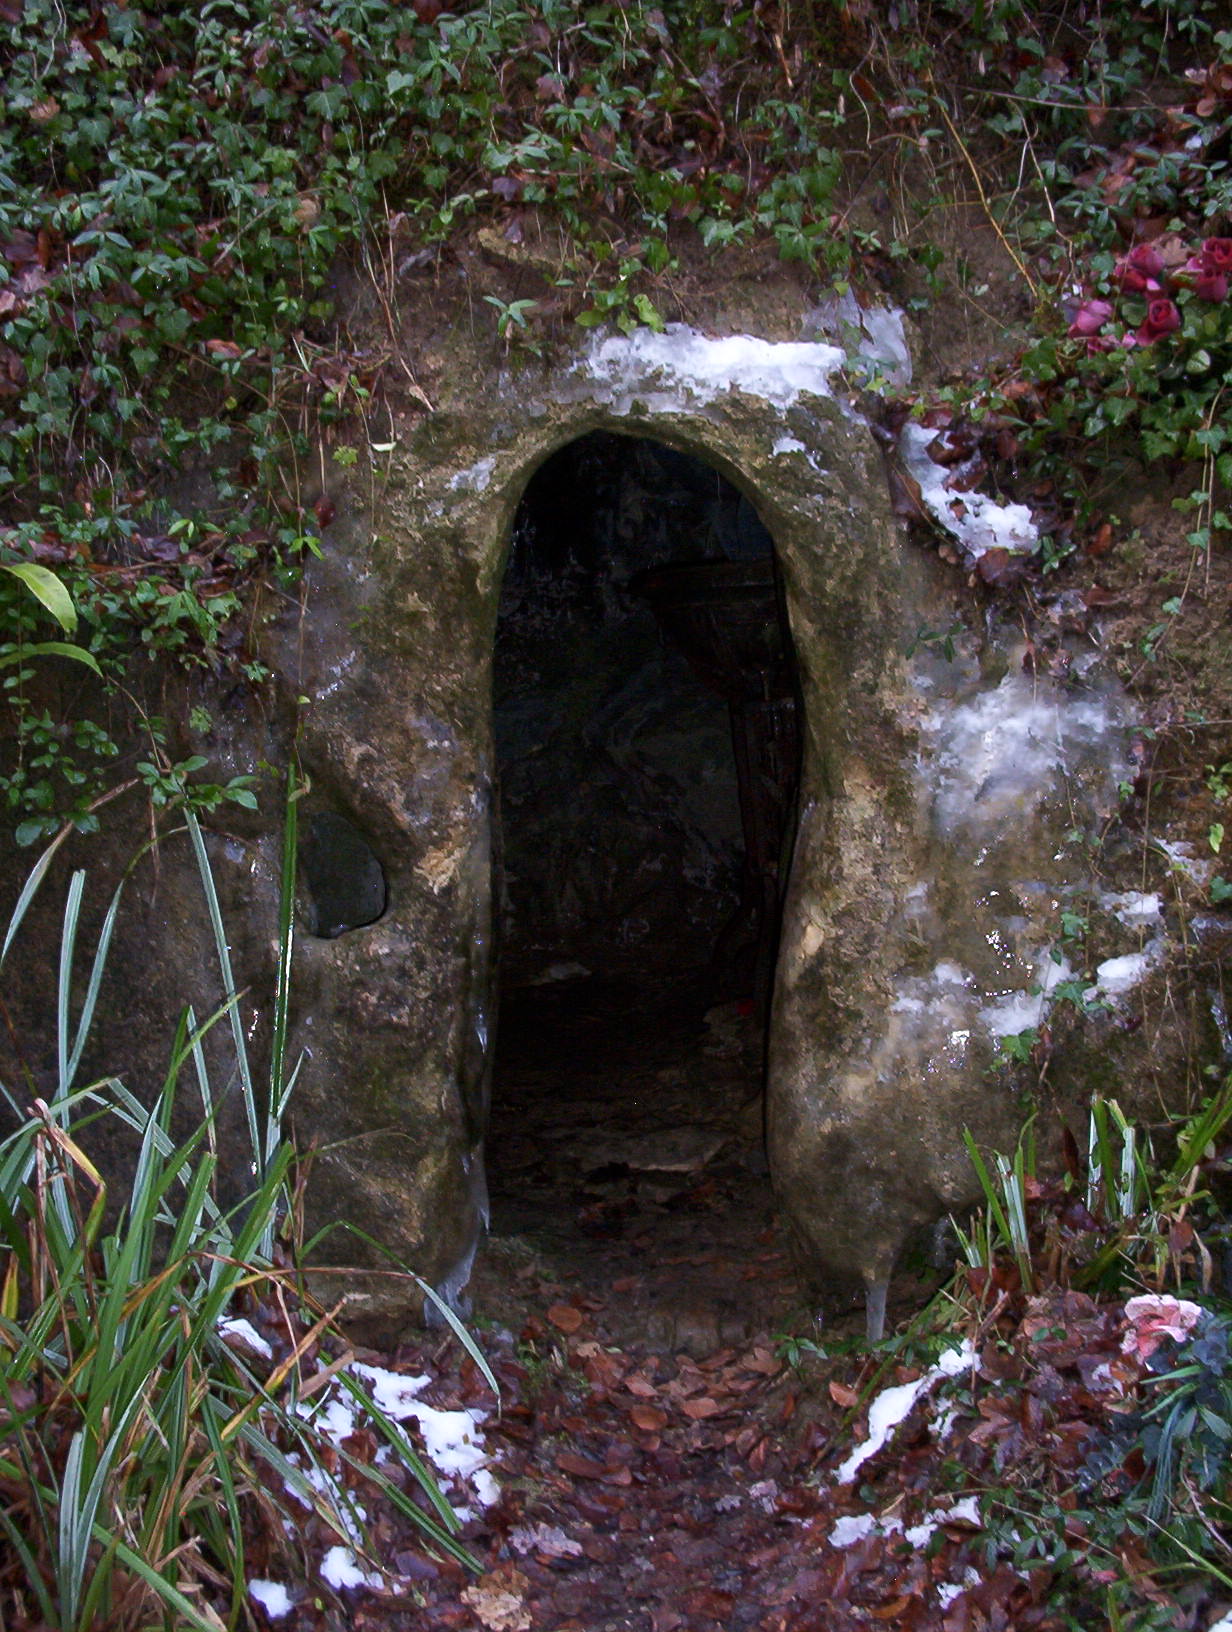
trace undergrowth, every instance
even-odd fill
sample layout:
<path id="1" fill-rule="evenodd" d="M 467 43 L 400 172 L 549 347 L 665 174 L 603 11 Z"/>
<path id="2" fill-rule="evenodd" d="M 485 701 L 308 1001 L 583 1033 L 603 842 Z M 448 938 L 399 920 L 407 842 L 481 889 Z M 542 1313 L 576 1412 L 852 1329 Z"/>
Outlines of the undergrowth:
<path id="1" fill-rule="evenodd" d="M 1227 1083 L 1153 1147 L 1110 1100 L 1093 1102 L 1085 1151 L 1066 1133 L 1064 1172 L 1051 1180 L 1038 1173 L 1030 1124 L 1013 1158 L 994 1156 L 988 1165 L 967 1139 L 984 1199 L 968 1229 L 959 1232 L 967 1267 L 931 1317 L 973 1332 L 985 1388 L 970 1403 L 979 1420 L 962 1447 L 963 1478 L 983 1481 L 981 1511 L 988 1563 L 1007 1556 L 1023 1575 L 1045 1582 L 1041 1593 L 1067 1626 L 1174 1627 L 1191 1624 L 1190 1607 L 1232 1582 L 1232 1309 L 1226 1280 L 1228 1132 L 1232 1124 L 1232 1081 Z"/>
<path id="2" fill-rule="evenodd" d="M 176 764 L 176 733 L 142 703 L 142 654 L 260 684 L 261 615 L 284 596 L 333 514 L 339 471 L 325 449 L 331 421 L 374 413 L 399 345 L 399 284 L 475 224 L 490 223 L 512 246 L 534 230 L 560 245 L 546 297 L 492 298 L 488 319 L 505 345 L 540 352 L 561 323 L 662 326 L 683 260 L 762 245 L 818 279 L 906 285 L 908 304 L 949 298 L 964 272 L 934 236 L 936 202 L 976 199 L 1013 266 L 1030 336 L 1015 356 L 922 401 L 981 452 L 991 484 L 1028 492 L 1044 524 L 1038 569 L 1050 571 L 1103 526 L 1118 473 L 1139 457 L 1198 463 L 1189 500 L 1197 556 L 1226 526 L 1232 454 L 1221 406 L 1232 350 L 1225 276 L 1232 253 L 1232 38 L 1216 0 L 1167 0 L 1094 12 L 1076 0 L 938 0 L 905 10 L 865 0 L 635 0 L 483 0 L 448 10 L 437 0 L 210 1 L 195 11 L 72 0 L 1 0 L 0 45 L 6 119 L 0 123 L 0 410 L 0 564 L 41 564 L 59 574 L 80 613 L 80 639 L 107 678 L 107 698 L 52 685 L 26 653 L 43 642 L 45 613 L 0 575 L 1 657 L 13 747 L 0 789 L 22 842 L 35 842 L 68 818 L 89 830 L 137 730 L 159 775 Z M 349 333 L 343 277 L 366 284 L 387 332 Z M 894 204 L 881 221 L 864 204 L 879 187 Z M 403 383 L 425 413 L 432 405 L 411 378 Z"/>
<path id="3" fill-rule="evenodd" d="M 452 1509 L 406 1434 L 373 1400 L 332 1317 L 307 1294 L 298 1259 L 301 1175 L 280 1124 L 297 1075 L 285 1053 L 296 805 L 290 801 L 272 1048 L 264 1068 L 249 1054 L 203 835 L 191 810 L 184 817 L 198 862 L 223 1002 L 205 1019 L 184 1009 L 163 1083 L 143 1099 L 115 1075 L 79 1082 L 123 886 L 115 893 L 92 954 L 78 947 L 86 877 L 75 873 L 68 888 L 55 1013 L 58 1047 L 54 1084 L 42 1097 L 27 1084 L 0 1084 L 14 1130 L 0 1144 L 0 1600 L 7 1624 L 71 1631 L 188 1626 L 213 1632 L 248 1622 L 248 1581 L 259 1570 L 295 1582 L 316 1571 L 302 1555 L 308 1526 L 366 1556 L 365 1506 L 381 1499 L 413 1526 L 429 1549 L 468 1564 Z M 220 1152 L 219 1113 L 230 1092 L 241 1098 L 253 1189 L 238 1205 L 222 1197 L 243 1157 Z M 100 1133 L 128 1139 L 132 1180 L 117 1197 L 89 1153 Z M 340 1390 L 369 1425 L 340 1446 L 315 1414 L 327 1399 L 322 1383 Z M 0 965 L 20 948 L 19 924 L 54 859 L 54 845 L 34 870 L 8 927 Z M 213 1082 L 205 1044 L 216 1026 L 231 1034 L 234 1078 L 225 1086 Z M 441 1310 L 485 1376 L 492 1375 L 449 1310 Z M 74 973 L 85 962 L 85 991 L 75 990 Z"/>

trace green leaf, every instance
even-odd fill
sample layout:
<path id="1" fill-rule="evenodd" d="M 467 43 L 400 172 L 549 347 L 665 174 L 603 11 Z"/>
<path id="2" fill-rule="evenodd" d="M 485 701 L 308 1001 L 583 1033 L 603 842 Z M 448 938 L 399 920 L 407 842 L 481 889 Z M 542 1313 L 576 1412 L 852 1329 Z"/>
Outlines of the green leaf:
<path id="1" fill-rule="evenodd" d="M 83 663 L 103 679 L 102 672 L 94 656 L 83 648 L 59 641 L 51 641 L 25 646 L 15 651 L 0 654 L 0 667 L 4 667 L 27 659 L 32 656 L 53 656 L 66 658 Z"/>
<path id="2" fill-rule="evenodd" d="M 70 595 L 58 577 L 47 568 L 33 563 L 0 564 L 4 571 L 19 579 L 69 635 L 76 632 L 77 614 Z"/>

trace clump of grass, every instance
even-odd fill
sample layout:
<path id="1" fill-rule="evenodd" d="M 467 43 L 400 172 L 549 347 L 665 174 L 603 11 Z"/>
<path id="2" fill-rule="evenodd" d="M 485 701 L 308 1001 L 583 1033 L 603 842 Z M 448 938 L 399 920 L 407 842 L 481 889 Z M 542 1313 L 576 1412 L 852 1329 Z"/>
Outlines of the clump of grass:
<path id="1" fill-rule="evenodd" d="M 0 1084 L 19 1125 L 0 1145 L 0 1535 L 0 1591 L 19 1622 L 57 1629 L 235 1626 L 243 1613 L 251 1555 L 301 1578 L 305 1566 L 292 1555 L 308 1511 L 361 1554 L 367 1548 L 357 1490 L 390 1503 L 420 1530 L 427 1546 L 469 1564 L 450 1505 L 400 1429 L 372 1405 L 349 1374 L 340 1381 L 365 1407 L 394 1455 L 388 1474 L 360 1456 L 329 1446 L 299 1406 L 344 1369 L 348 1355 L 326 1358 L 333 1320 L 301 1297 L 294 1268 L 295 1154 L 278 1129 L 296 1074 L 285 1070 L 296 802 L 288 805 L 273 1050 L 262 1075 L 248 1055 L 203 835 L 191 812 L 184 813 L 208 907 L 224 997 L 218 1011 L 201 1021 L 186 1007 L 178 1027 L 165 1080 L 148 1106 L 115 1076 L 76 1085 L 121 897 L 117 890 L 95 948 L 80 1013 L 73 1023 L 72 977 L 85 879 L 75 874 L 68 892 L 57 996 L 58 1065 L 56 1089 L 21 1112 L 15 1092 Z M 233 1028 L 236 1090 L 247 1108 L 254 1188 L 240 1206 L 219 1202 L 218 1105 L 202 1045 L 207 1032 L 226 1021 Z M 137 1151 L 130 1188 L 118 1209 L 109 1204 L 108 1184 L 88 1153 L 92 1127 L 101 1121 L 128 1129 Z M 265 1310 L 271 1346 L 246 1344 L 220 1324 L 238 1309 Z M 47 852 L 18 903 L 0 959 L 9 955 L 21 920 L 48 869 Z M 191 1084 L 201 1111 L 188 1137 L 175 1136 L 176 1112 Z"/>

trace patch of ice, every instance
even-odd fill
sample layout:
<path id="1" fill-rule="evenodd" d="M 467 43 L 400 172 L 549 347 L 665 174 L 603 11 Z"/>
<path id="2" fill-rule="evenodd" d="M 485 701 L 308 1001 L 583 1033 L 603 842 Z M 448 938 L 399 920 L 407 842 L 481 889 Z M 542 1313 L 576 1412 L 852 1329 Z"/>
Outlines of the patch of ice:
<path id="1" fill-rule="evenodd" d="M 248 1582 L 248 1593 L 263 1609 L 271 1619 L 279 1619 L 288 1614 L 294 1606 L 287 1589 L 284 1585 L 267 1579 L 256 1578 Z"/>
<path id="2" fill-rule="evenodd" d="M 996 547 L 1014 554 L 1031 554 L 1038 548 L 1039 536 L 1029 508 L 1019 503 L 1003 504 L 978 491 L 955 491 L 946 486 L 947 476 L 964 473 L 962 464 L 950 471 L 934 462 L 926 452 L 938 432 L 909 421 L 900 433 L 899 450 L 905 468 L 920 486 L 921 500 L 937 521 L 976 559 Z"/>
<path id="3" fill-rule="evenodd" d="M 1106 960 L 1097 967 L 1094 991 L 1100 995 L 1111 997 L 1122 995 L 1139 985 L 1159 959 L 1163 949 L 1163 940 L 1154 940 L 1140 953 L 1128 954 Z"/>
<path id="4" fill-rule="evenodd" d="M 968 1339 L 960 1347 L 946 1351 L 935 1366 L 915 1381 L 885 1390 L 870 1406 L 868 1421 L 869 1436 L 863 1444 L 857 1447 L 837 1471 L 835 1480 L 840 1484 L 850 1483 L 858 1469 L 884 1445 L 892 1432 L 908 1415 L 918 1400 L 943 1378 L 955 1376 L 970 1366 L 976 1353 Z"/>
<path id="5" fill-rule="evenodd" d="M 379 1573 L 364 1569 L 350 1549 L 342 1545 L 335 1545 L 328 1550 L 322 1559 L 320 1570 L 322 1578 L 336 1590 L 362 1588 L 379 1589 L 383 1584 L 383 1578 Z"/>
<path id="6" fill-rule="evenodd" d="M 963 827 L 985 827 L 997 832 L 1031 814 L 1059 775 L 1086 766 L 1102 766 L 1111 785 L 1121 745 L 1121 724 L 1104 697 L 1061 698 L 1021 673 L 1009 673 L 996 687 L 980 690 L 966 700 L 943 704 L 930 711 L 923 723 L 923 738 L 928 758 L 923 772 L 932 785 L 935 822 L 948 835 Z"/>
<path id="7" fill-rule="evenodd" d="M 1153 842 L 1158 849 L 1167 856 L 1175 871 L 1182 873 L 1203 888 L 1208 884 L 1216 865 L 1215 859 L 1194 857 L 1192 845 L 1184 841 L 1171 842 L 1156 838 Z"/>
<path id="8" fill-rule="evenodd" d="M 1128 927 L 1135 927 L 1159 921 L 1162 915 L 1162 903 L 1159 894 L 1132 891 L 1120 893 L 1107 893 L 1101 896 L 1101 904 Z"/>
<path id="9" fill-rule="evenodd" d="M 807 454 L 808 450 L 805 444 L 790 436 L 783 436 L 776 440 L 772 448 L 772 454 L 777 457 L 796 452 Z"/>
<path id="10" fill-rule="evenodd" d="M 678 396 L 687 394 L 703 405 L 732 390 L 740 390 L 783 408 L 791 406 L 802 393 L 831 396 L 830 377 L 846 361 L 840 347 L 808 342 L 772 342 L 750 335 L 709 337 L 683 324 L 672 324 L 661 334 L 642 328 L 627 336 L 614 335 L 594 340 L 581 359 L 581 370 L 602 388 L 618 411 L 627 411 L 634 399 L 653 389 Z"/>
<path id="11" fill-rule="evenodd" d="M 217 1329 L 224 1338 L 229 1336 L 234 1337 L 242 1345 L 261 1357 L 273 1360 L 273 1350 L 267 1341 L 260 1335 L 252 1324 L 246 1318 L 233 1318 L 219 1321 Z"/>
<path id="12" fill-rule="evenodd" d="M 481 492 L 487 489 L 496 466 L 495 456 L 485 456 L 466 469 L 455 474 L 449 481 L 448 486 L 452 491 L 472 491 Z"/>
<path id="13" fill-rule="evenodd" d="M 825 335 L 839 342 L 848 353 L 853 370 L 869 382 L 880 375 L 898 388 L 908 385 L 912 377 L 912 362 L 901 309 L 884 306 L 863 307 L 851 291 L 831 295 L 811 315 L 810 322 Z"/>

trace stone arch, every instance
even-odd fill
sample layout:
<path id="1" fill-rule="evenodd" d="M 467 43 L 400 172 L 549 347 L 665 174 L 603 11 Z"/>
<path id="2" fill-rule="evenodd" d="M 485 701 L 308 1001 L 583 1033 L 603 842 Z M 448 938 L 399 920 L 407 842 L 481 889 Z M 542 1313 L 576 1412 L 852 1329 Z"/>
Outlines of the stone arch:
<path id="1" fill-rule="evenodd" d="M 872 1134 L 895 1103 L 902 1072 L 885 1056 L 897 977 L 918 956 L 917 927 L 904 921 L 902 902 L 922 873 L 927 842 L 916 766 L 918 713 L 902 660 L 927 595 L 920 559 L 906 549 L 889 516 L 880 459 L 870 432 L 826 383 L 833 349 L 757 343 L 760 374 L 718 388 L 707 375 L 679 378 L 659 353 L 631 340 L 618 356 L 601 348 L 548 375 L 508 380 L 426 421 L 414 445 L 390 461 L 370 543 L 356 537 L 316 567 L 316 597 L 352 608 L 351 641 L 307 649 L 300 684 L 322 686 L 301 738 L 306 763 L 351 794 L 389 871 L 389 910 L 369 931 L 312 946 L 314 1030 L 354 1083 L 344 1102 L 312 1107 L 335 1136 L 317 1188 L 325 1206 L 372 1219 L 401 1256 L 450 1291 L 464 1283 L 485 1212 L 482 1160 L 491 1036 L 491 700 L 493 636 L 512 519 L 531 476 L 555 450 L 597 429 L 652 438 L 707 462 L 749 497 L 775 541 L 801 680 L 804 721 L 799 828 L 785 910 L 770 1030 L 769 1151 L 780 1202 L 813 1263 L 873 1281 L 883 1277 L 904 1232 L 943 1206 L 957 1158 L 940 1115 Z M 922 1143 L 927 1161 L 908 1160 L 905 1183 L 893 1171 Z M 800 384 L 801 352 L 813 372 Z"/>

